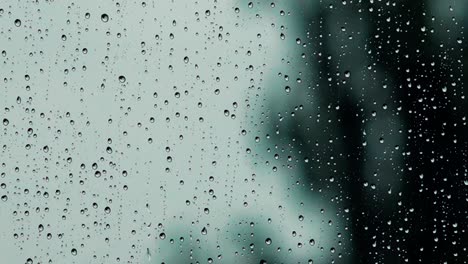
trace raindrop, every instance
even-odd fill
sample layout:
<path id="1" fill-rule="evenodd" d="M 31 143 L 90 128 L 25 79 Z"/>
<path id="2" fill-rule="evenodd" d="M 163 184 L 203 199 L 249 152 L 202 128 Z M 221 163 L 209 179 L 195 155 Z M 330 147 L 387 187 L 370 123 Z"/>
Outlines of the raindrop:
<path id="1" fill-rule="evenodd" d="M 310 239 L 309 242 L 310 245 L 313 246 L 315 245 L 315 240 L 314 239 Z"/>
<path id="2" fill-rule="evenodd" d="M 109 18 L 110 17 L 106 14 L 102 14 L 101 16 L 101 20 L 106 23 L 107 21 L 108 23 Z"/>
<path id="3" fill-rule="evenodd" d="M 147 253 L 148 261 L 151 261 L 151 253 L 149 249 L 148 247 L 146 253 Z"/>

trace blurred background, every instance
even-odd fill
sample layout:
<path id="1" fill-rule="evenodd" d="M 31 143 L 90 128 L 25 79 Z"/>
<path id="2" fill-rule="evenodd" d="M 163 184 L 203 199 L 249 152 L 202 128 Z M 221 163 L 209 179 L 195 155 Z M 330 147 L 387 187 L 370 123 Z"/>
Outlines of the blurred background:
<path id="1" fill-rule="evenodd" d="M 409 1 L 237 1 L 86 1 L 8 1 L 0 3 L 0 102 L 1 110 L 0 159 L 0 263 L 467 263 L 468 145 L 464 32 L 468 2 L 427 0 Z"/>
<path id="2" fill-rule="evenodd" d="M 308 165 L 301 168 L 301 180 L 303 184 L 313 186 L 329 199 L 335 201 L 337 216 L 349 229 L 344 230 L 349 236 L 342 250 L 344 263 L 466 263 L 467 184 L 466 167 L 466 109 L 464 77 L 464 41 L 463 32 L 466 21 L 462 13 L 466 5 L 456 1 L 433 1 L 391 2 L 379 1 L 322 1 L 314 4 L 299 1 L 289 9 L 304 15 L 299 19 L 301 29 L 306 35 L 298 34 L 296 40 L 303 60 L 295 57 L 298 65 L 288 71 L 293 81 L 290 98 L 281 110 L 277 106 L 282 99 L 278 99 L 275 104 L 289 122 L 272 121 L 269 129 L 283 132 L 274 136 L 275 141 L 294 153 L 298 160 L 309 159 Z"/>

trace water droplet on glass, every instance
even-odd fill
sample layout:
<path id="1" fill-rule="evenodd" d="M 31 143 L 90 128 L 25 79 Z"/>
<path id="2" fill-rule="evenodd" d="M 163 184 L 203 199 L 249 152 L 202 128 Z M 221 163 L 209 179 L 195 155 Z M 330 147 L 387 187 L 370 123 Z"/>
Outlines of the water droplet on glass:
<path id="1" fill-rule="evenodd" d="M 310 245 L 313 246 L 315 245 L 315 240 L 314 239 L 310 239 L 309 242 Z"/>
<path id="2" fill-rule="evenodd" d="M 151 261 L 151 253 L 148 247 L 146 252 L 148 259 L 148 261 Z"/>
<path id="3" fill-rule="evenodd" d="M 106 23 L 107 21 L 108 23 L 109 18 L 110 17 L 106 14 L 102 14 L 101 16 L 101 20 Z"/>

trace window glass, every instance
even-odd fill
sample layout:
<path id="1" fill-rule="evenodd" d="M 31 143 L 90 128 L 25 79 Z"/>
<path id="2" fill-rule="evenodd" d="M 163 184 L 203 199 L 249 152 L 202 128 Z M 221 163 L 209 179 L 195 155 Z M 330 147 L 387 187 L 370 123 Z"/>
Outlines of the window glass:
<path id="1" fill-rule="evenodd" d="M 467 254 L 467 149 L 465 43 L 467 1 L 382 1 L 378 0 L 308 1 L 181 0 L 99 1 L 8 0 L 0 3 L 0 222 L 0 263 L 435 263 L 465 263 Z"/>

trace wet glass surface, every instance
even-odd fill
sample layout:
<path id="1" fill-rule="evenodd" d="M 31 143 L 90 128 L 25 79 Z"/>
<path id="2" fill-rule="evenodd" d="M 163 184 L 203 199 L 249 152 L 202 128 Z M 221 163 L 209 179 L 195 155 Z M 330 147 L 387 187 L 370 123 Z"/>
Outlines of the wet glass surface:
<path id="1" fill-rule="evenodd" d="M 467 156 L 468 144 L 465 55 L 466 1 L 359 1 L 186 1 L 178 0 L 118 1 L 26 1 L 8 0 L 0 3 L 0 222 L 0 263 L 401 263 L 467 263 Z"/>

